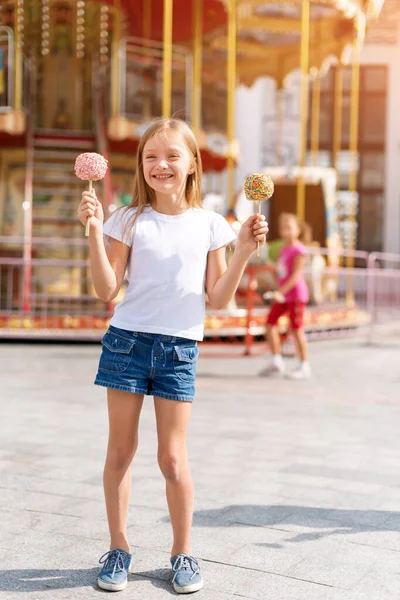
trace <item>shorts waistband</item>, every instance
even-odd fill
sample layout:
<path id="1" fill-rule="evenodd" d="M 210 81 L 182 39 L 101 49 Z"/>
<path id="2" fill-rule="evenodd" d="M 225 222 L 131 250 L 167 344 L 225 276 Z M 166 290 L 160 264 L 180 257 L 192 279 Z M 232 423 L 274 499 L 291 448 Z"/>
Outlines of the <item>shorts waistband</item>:
<path id="1" fill-rule="evenodd" d="M 153 341 L 158 340 L 162 342 L 169 343 L 188 343 L 193 342 L 194 345 L 196 340 L 192 340 L 185 338 L 161 334 L 142 332 L 132 331 L 121 329 L 117 327 L 110 325 L 109 328 L 111 330 L 116 334 L 122 337 L 131 336 L 137 338 L 143 338 L 148 339 Z"/>

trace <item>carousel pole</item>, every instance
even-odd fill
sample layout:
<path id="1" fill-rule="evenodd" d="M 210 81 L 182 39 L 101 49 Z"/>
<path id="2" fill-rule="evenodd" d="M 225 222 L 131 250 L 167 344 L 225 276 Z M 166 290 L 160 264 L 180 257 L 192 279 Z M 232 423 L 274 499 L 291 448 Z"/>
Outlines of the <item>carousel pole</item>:
<path id="1" fill-rule="evenodd" d="M 319 145 L 320 127 L 320 76 L 318 72 L 313 81 L 312 91 L 312 95 L 311 136 L 311 162 L 314 167 L 318 166 Z"/>
<path id="2" fill-rule="evenodd" d="M 144 48 L 150 48 L 151 40 L 151 30 L 152 8 L 152 0 L 146 0 L 143 4 L 143 26 Z M 143 119 L 146 121 L 151 118 L 151 102 L 150 97 L 147 93 L 143 101 Z"/>
<path id="3" fill-rule="evenodd" d="M 312 166 L 317 167 L 318 165 L 319 151 L 320 125 L 320 121 L 321 89 L 321 75 L 319 70 L 315 68 L 312 84 L 312 95 L 311 118 L 311 162 Z M 320 48 L 322 37 L 321 27 L 318 27 L 317 34 L 318 45 Z M 318 51 L 317 59 L 320 64 L 320 52 Z"/>
<path id="4" fill-rule="evenodd" d="M 170 117 L 171 113 L 172 74 L 172 32 L 173 10 L 173 0 L 164 0 L 163 27 L 163 80 L 162 103 L 162 116 L 166 118 Z"/>
<path id="5" fill-rule="evenodd" d="M 19 19 L 16 13 L 15 19 L 14 36 L 14 64 L 15 62 L 14 71 L 14 109 L 18 112 L 22 110 L 22 98 L 23 62 L 22 45 L 21 41 L 22 33 L 20 29 Z M 20 7 L 19 3 L 15 2 L 15 14 Z"/>
<path id="6" fill-rule="evenodd" d="M 197 136 L 200 130 L 201 124 L 201 104 L 202 88 L 201 84 L 202 64 L 202 47 L 203 25 L 203 0 L 193 0 L 193 79 L 192 102 L 192 127 L 195 134 Z"/>
<path id="7" fill-rule="evenodd" d="M 277 90 L 276 95 L 276 127 L 275 150 L 275 160 L 276 166 L 280 166 L 282 159 L 282 151 L 283 129 L 283 99 L 284 91 L 283 87 Z"/>
<path id="8" fill-rule="evenodd" d="M 228 208 L 233 209 L 235 205 L 235 158 L 233 149 L 235 128 L 235 104 L 236 82 L 236 45 L 237 25 L 236 0 L 228 0 L 227 11 L 228 9 L 228 46 L 227 69 L 227 127 L 228 149 L 227 165 L 228 185 Z"/>
<path id="9" fill-rule="evenodd" d="M 115 0 L 114 7 L 114 21 L 113 28 L 112 47 L 111 51 L 112 55 L 111 91 L 111 112 L 113 117 L 120 116 L 121 92 L 120 86 L 121 82 L 120 45 L 121 41 L 121 11 L 120 0 Z"/>
<path id="10" fill-rule="evenodd" d="M 32 133 L 34 125 L 29 118 L 27 126 L 26 161 L 26 171 L 23 208 L 23 274 L 22 307 L 24 316 L 29 316 L 31 309 L 32 281 L 32 181 L 33 142 Z M 23 73 L 23 26 L 24 12 L 23 3 L 15 0 L 14 25 L 14 108 L 16 116 L 16 122 L 19 130 L 22 111 Z M 30 82 L 29 97 L 28 101 L 31 107 L 34 97 L 32 93 L 33 83 L 33 76 Z"/>
<path id="11" fill-rule="evenodd" d="M 338 170 L 338 161 L 342 143 L 342 107 L 343 85 L 343 81 L 341 65 L 337 64 L 335 71 L 334 96 L 334 123 L 333 134 L 332 157 L 332 165 L 334 169 Z"/>
<path id="12" fill-rule="evenodd" d="M 350 232 L 348 250 L 352 251 L 355 247 L 356 223 L 356 213 L 357 207 L 355 197 L 357 190 L 358 160 L 358 137 L 359 115 L 360 66 L 360 32 L 358 31 L 357 37 L 354 41 L 353 46 L 352 76 L 351 81 L 350 129 L 349 149 L 351 160 L 351 166 L 349 174 L 349 179 L 348 188 L 351 198 L 351 210 L 349 218 L 350 224 Z M 346 298 L 348 306 L 354 306 L 354 295 L 353 282 L 351 279 L 347 291 Z M 354 268 L 354 256 L 348 256 L 346 262 L 347 267 Z"/>
<path id="13" fill-rule="evenodd" d="M 300 149 L 299 172 L 297 191 L 296 213 L 299 220 L 304 220 L 305 216 L 305 182 L 304 171 L 306 163 L 307 137 L 308 93 L 309 48 L 310 28 L 310 0 L 302 0 L 301 27 L 301 41 L 300 56 L 301 78 L 301 86 L 300 91 L 301 95 L 300 112 Z"/>
<path id="14" fill-rule="evenodd" d="M 337 176 L 336 190 L 340 190 L 340 185 L 338 168 L 339 160 L 342 144 L 342 116 L 343 94 L 343 75 L 340 62 L 335 68 L 334 91 L 334 114 L 332 150 L 332 167 L 336 170 Z M 331 303 L 337 300 L 337 289 L 333 289 L 330 294 Z"/>

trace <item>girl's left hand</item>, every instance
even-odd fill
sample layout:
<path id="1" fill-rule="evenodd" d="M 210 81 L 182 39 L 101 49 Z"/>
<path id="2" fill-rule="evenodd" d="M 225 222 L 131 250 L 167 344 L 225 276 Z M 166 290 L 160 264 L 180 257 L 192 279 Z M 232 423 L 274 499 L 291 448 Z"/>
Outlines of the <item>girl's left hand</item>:
<path id="1" fill-rule="evenodd" d="M 280 291 L 276 290 L 272 295 L 272 299 L 277 303 L 285 303 L 285 297 Z"/>
<path id="2" fill-rule="evenodd" d="M 257 247 L 257 241 L 262 246 L 266 241 L 266 236 L 269 230 L 268 225 L 265 219 L 264 215 L 255 215 L 250 217 L 243 223 L 239 232 L 236 247 L 248 252 L 250 255 Z"/>

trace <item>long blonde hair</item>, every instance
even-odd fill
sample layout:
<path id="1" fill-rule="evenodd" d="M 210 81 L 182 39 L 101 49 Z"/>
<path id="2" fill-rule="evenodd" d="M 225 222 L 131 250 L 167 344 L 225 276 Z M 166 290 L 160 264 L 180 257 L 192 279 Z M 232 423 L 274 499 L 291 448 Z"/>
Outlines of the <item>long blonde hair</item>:
<path id="1" fill-rule="evenodd" d="M 150 126 L 145 132 L 140 140 L 137 153 L 136 172 L 134 183 L 132 202 L 127 206 L 121 208 L 126 211 L 132 208 L 138 209 L 127 222 L 124 233 L 133 229 L 138 218 L 142 213 L 146 207 L 152 206 L 155 199 L 155 192 L 145 181 L 143 169 L 143 151 L 146 144 L 152 137 L 162 133 L 166 134 L 170 132 L 181 136 L 193 158 L 193 172 L 188 174 L 186 182 L 186 199 L 190 208 L 201 207 L 201 189 L 202 167 L 200 151 L 194 134 L 186 122 L 175 118 L 159 118 L 154 120 Z"/>

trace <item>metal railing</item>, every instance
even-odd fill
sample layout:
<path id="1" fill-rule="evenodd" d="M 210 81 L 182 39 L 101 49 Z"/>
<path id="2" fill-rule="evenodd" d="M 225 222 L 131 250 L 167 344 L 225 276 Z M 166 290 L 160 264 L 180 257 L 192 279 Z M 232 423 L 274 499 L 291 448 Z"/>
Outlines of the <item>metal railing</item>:
<path id="1" fill-rule="evenodd" d="M 110 317 L 110 306 L 98 299 L 95 295 L 91 281 L 89 261 L 83 260 L 48 259 L 32 259 L 30 263 L 31 269 L 31 284 L 29 298 L 29 310 L 26 310 L 24 279 L 24 270 L 25 264 L 23 258 L 1 258 L 0 263 L 0 328 L 13 326 L 24 328 L 28 322 L 28 328 L 52 329 L 69 328 L 73 327 L 83 329 L 104 328 L 106 319 Z"/>
<path id="2" fill-rule="evenodd" d="M 368 258 L 368 269 L 369 273 L 368 288 L 368 310 L 371 315 L 371 326 L 369 330 L 369 342 L 372 343 L 377 329 L 380 325 L 392 324 L 400 322 L 400 256 L 396 254 L 376 252 L 372 252 Z"/>
<path id="3" fill-rule="evenodd" d="M 30 309 L 30 297 L 32 270 L 31 264 L 32 254 L 32 232 L 33 224 L 32 220 L 33 214 L 33 188 L 34 142 L 34 124 L 36 112 L 36 76 L 35 67 L 33 61 L 29 59 L 28 78 L 28 85 L 29 107 L 27 122 L 26 149 L 26 162 L 25 179 L 24 200 L 22 204 L 23 212 L 23 225 L 24 233 L 23 256 L 24 263 L 23 278 L 23 302 L 24 312 L 29 313 Z"/>

